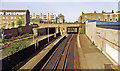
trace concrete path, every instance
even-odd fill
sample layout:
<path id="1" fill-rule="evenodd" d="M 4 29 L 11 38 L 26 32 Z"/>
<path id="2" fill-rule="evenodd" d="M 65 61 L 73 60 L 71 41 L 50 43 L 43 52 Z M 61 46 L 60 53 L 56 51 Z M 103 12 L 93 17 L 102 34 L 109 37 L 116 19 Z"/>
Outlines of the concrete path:
<path id="1" fill-rule="evenodd" d="M 92 45 L 90 41 L 85 34 L 80 34 L 79 38 L 80 36 L 79 40 L 80 39 L 81 48 L 78 47 L 77 50 L 78 50 L 79 60 L 78 58 L 79 62 L 79 67 L 77 68 L 82 69 L 104 69 L 105 68 L 105 64 L 111 64 L 111 62 L 97 49 L 96 46 Z"/>

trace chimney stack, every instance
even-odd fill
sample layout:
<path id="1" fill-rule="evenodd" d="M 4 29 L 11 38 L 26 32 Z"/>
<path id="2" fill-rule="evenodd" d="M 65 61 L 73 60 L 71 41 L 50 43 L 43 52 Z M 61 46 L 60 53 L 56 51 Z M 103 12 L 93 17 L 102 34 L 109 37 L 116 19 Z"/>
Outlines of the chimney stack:
<path id="1" fill-rule="evenodd" d="M 81 13 L 84 14 L 84 12 Z"/>
<path id="2" fill-rule="evenodd" d="M 41 20 L 42 18 L 42 12 L 41 14 Z"/>
<path id="3" fill-rule="evenodd" d="M 93 12 L 96 13 L 96 11 Z"/>
<path id="4" fill-rule="evenodd" d="M 112 13 L 114 13 L 114 10 L 112 10 Z"/>
<path id="5" fill-rule="evenodd" d="M 48 14 L 48 20 L 49 18 L 49 12 Z"/>
<path id="6" fill-rule="evenodd" d="M 103 13 L 105 13 L 103 9 L 102 12 Z"/>

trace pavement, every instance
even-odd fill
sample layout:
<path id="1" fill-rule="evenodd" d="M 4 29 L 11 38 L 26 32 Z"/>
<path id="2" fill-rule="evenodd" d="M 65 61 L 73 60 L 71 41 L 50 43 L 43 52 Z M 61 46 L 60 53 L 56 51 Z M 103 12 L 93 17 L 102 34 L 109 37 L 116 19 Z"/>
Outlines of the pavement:
<path id="1" fill-rule="evenodd" d="M 79 58 L 78 56 L 77 58 L 77 63 L 78 61 L 77 65 L 78 63 L 77 69 L 105 69 L 105 65 L 107 64 L 109 64 L 107 65 L 112 64 L 102 53 L 98 50 L 96 46 L 91 44 L 91 42 L 85 34 L 80 34 L 79 37 L 81 48 L 79 47 L 76 48 L 78 51 L 77 50 Z"/>

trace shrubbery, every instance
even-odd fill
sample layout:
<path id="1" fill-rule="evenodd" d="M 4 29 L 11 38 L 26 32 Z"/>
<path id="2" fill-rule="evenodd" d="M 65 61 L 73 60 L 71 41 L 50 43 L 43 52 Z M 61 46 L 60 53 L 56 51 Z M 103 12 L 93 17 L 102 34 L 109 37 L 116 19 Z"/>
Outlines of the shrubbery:
<path id="1" fill-rule="evenodd" d="M 85 28 L 82 28 L 80 32 L 80 34 L 85 34 Z"/>
<path id="2" fill-rule="evenodd" d="M 31 42 L 32 41 L 27 41 L 25 42 L 21 41 L 19 42 L 18 42 L 12 45 L 8 45 L 8 47 L 2 50 L 2 56 L 8 56 L 15 53 L 16 52 L 21 50 L 27 47 L 28 47 Z"/>

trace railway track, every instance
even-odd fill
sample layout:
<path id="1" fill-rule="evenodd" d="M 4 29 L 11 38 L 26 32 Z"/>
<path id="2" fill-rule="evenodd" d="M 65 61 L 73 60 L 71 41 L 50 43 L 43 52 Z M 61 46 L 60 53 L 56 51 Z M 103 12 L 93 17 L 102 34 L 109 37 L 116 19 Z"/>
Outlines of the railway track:
<path id="1" fill-rule="evenodd" d="M 76 64 L 73 64 L 77 62 L 73 61 L 75 60 L 70 57 L 71 55 L 73 58 L 77 58 L 73 56 L 75 56 L 74 53 L 74 47 L 73 47 L 75 40 L 74 42 L 75 38 L 74 39 L 75 35 L 69 35 L 56 49 L 49 58 L 46 62 L 41 69 L 41 71 L 48 70 L 48 69 L 54 71 L 60 69 L 60 70 L 65 71 L 67 69 L 71 69 L 69 67 L 71 66 L 68 65 L 71 60 L 72 60 L 72 69 L 75 69 L 76 68 Z"/>

